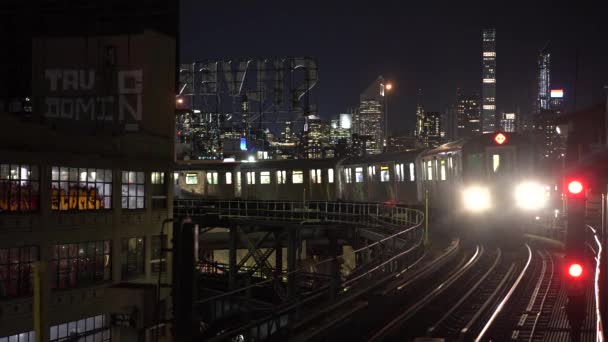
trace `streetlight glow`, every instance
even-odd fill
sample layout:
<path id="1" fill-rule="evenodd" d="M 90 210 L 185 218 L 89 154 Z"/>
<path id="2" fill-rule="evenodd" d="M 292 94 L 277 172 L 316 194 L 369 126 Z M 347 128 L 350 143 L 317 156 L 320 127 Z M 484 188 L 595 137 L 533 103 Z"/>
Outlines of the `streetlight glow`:
<path id="1" fill-rule="evenodd" d="M 393 84 L 389 83 L 385 85 L 385 89 L 387 90 L 391 90 L 392 89 L 392 85 Z"/>

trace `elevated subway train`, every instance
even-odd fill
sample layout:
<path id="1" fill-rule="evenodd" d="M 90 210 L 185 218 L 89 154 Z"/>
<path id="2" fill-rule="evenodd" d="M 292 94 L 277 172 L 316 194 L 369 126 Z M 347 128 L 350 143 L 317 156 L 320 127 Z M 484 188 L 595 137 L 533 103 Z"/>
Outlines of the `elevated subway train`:
<path id="1" fill-rule="evenodd" d="M 335 201 L 387 203 L 397 205 L 422 205 L 427 195 L 430 206 L 439 212 L 448 213 L 458 220 L 473 217 L 477 220 L 484 217 L 492 220 L 498 217 L 510 218 L 525 210 L 534 210 L 540 207 L 544 199 L 544 187 L 534 179 L 533 156 L 529 139 L 516 133 L 491 133 L 442 145 L 435 149 L 415 150 L 341 159 L 297 160 L 260 160 L 256 162 L 196 162 L 180 165 L 176 171 L 176 198 L 189 198 L 304 201 Z"/>

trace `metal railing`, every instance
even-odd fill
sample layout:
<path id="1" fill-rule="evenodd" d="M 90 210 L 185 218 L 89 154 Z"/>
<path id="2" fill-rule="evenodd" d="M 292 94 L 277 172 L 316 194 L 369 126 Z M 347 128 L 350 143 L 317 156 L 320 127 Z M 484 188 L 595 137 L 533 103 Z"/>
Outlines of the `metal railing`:
<path id="1" fill-rule="evenodd" d="M 374 232 L 378 236 L 374 242 L 346 253 L 307 265 L 306 269 L 300 268 L 283 273 L 277 278 L 265 279 L 241 288 L 197 301 L 194 305 L 212 307 L 211 317 L 218 317 L 241 310 L 239 300 L 246 299 L 254 288 L 264 286 L 273 286 L 287 279 L 297 284 L 310 281 L 311 270 L 321 271 L 325 269 L 330 269 L 350 258 L 357 261 L 354 269 L 346 271 L 339 268 L 337 277 L 329 275 L 333 281 L 324 281 L 320 288 L 311 288 L 307 294 L 294 297 L 275 307 L 265 317 L 250 322 L 223 334 L 221 338 L 246 334 L 255 336 L 259 341 L 284 328 L 308 305 L 323 303 L 327 304 L 327 300 L 348 297 L 355 289 L 368 288 L 382 279 L 386 279 L 408 267 L 424 254 L 424 213 L 415 209 L 370 203 L 272 201 L 220 201 L 198 200 L 175 200 L 174 211 L 176 217 L 194 217 L 213 213 L 228 219 L 237 219 L 298 222 L 302 224 L 323 222 L 339 224 L 345 224 Z M 320 272 L 323 277 L 329 274 Z"/>

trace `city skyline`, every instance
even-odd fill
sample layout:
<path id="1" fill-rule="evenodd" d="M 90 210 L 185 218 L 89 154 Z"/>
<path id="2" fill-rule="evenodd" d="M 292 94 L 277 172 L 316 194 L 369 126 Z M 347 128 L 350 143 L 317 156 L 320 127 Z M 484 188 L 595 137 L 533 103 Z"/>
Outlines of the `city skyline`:
<path id="1" fill-rule="evenodd" d="M 495 27 L 499 35 L 496 54 L 500 56 L 500 66 L 497 71 L 498 84 L 497 113 L 518 110 L 525 114 L 532 113 L 535 107 L 538 51 L 550 40 L 552 49 L 552 85 L 565 89 L 567 112 L 575 105 L 571 95 L 576 94 L 579 109 L 601 100 L 603 81 L 608 73 L 608 68 L 600 62 L 607 56 L 607 47 L 596 43 L 601 34 L 600 22 L 593 20 L 593 8 L 579 8 L 568 12 L 554 6 L 535 8 L 491 5 L 486 8 L 465 5 L 447 12 L 442 7 L 389 5 L 383 9 L 371 9 L 355 4 L 345 8 L 337 4 L 311 5 L 291 13 L 286 5 L 268 6 L 263 12 L 253 4 L 244 4 L 237 12 L 221 4 L 205 6 L 205 13 L 228 13 L 232 16 L 229 24 L 210 15 L 201 14 L 201 5 L 186 0 L 182 6 L 181 61 L 228 56 L 307 55 L 319 60 L 318 112 L 323 119 L 358 106 L 358 94 L 379 74 L 394 83 L 394 91 L 390 98 L 392 130 L 397 132 L 413 130 L 417 89 L 424 89 L 427 109 L 442 112 L 455 101 L 457 87 L 468 93 L 481 93 L 481 32 L 484 27 Z M 432 14 L 440 17 L 436 24 L 423 31 L 416 29 Z M 578 89 L 574 93 L 576 51 L 571 46 L 579 46 Z M 209 24 L 199 28 L 197 24 L 203 17 Z M 252 18 L 256 18 L 256 26 L 246 25 Z M 310 25 L 294 25 L 302 20 Z M 516 26 L 512 21 L 514 14 L 518 18 Z"/>

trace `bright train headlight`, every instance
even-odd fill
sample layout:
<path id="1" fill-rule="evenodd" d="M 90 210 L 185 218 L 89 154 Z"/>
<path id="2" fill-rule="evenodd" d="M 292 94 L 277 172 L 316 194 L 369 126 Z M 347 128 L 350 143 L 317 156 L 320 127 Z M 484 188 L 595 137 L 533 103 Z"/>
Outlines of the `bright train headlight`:
<path id="1" fill-rule="evenodd" d="M 518 185 L 515 189 L 515 200 L 518 207 L 522 209 L 529 210 L 534 210 L 542 208 L 545 204 L 546 201 L 545 190 L 543 186 L 537 183 L 533 182 L 525 182 Z"/>
<path id="2" fill-rule="evenodd" d="M 488 189 L 484 187 L 473 186 L 465 189 L 463 193 L 463 202 L 464 206 L 468 211 L 477 212 L 481 212 L 489 209 L 491 205 L 490 200 L 490 193 Z"/>

